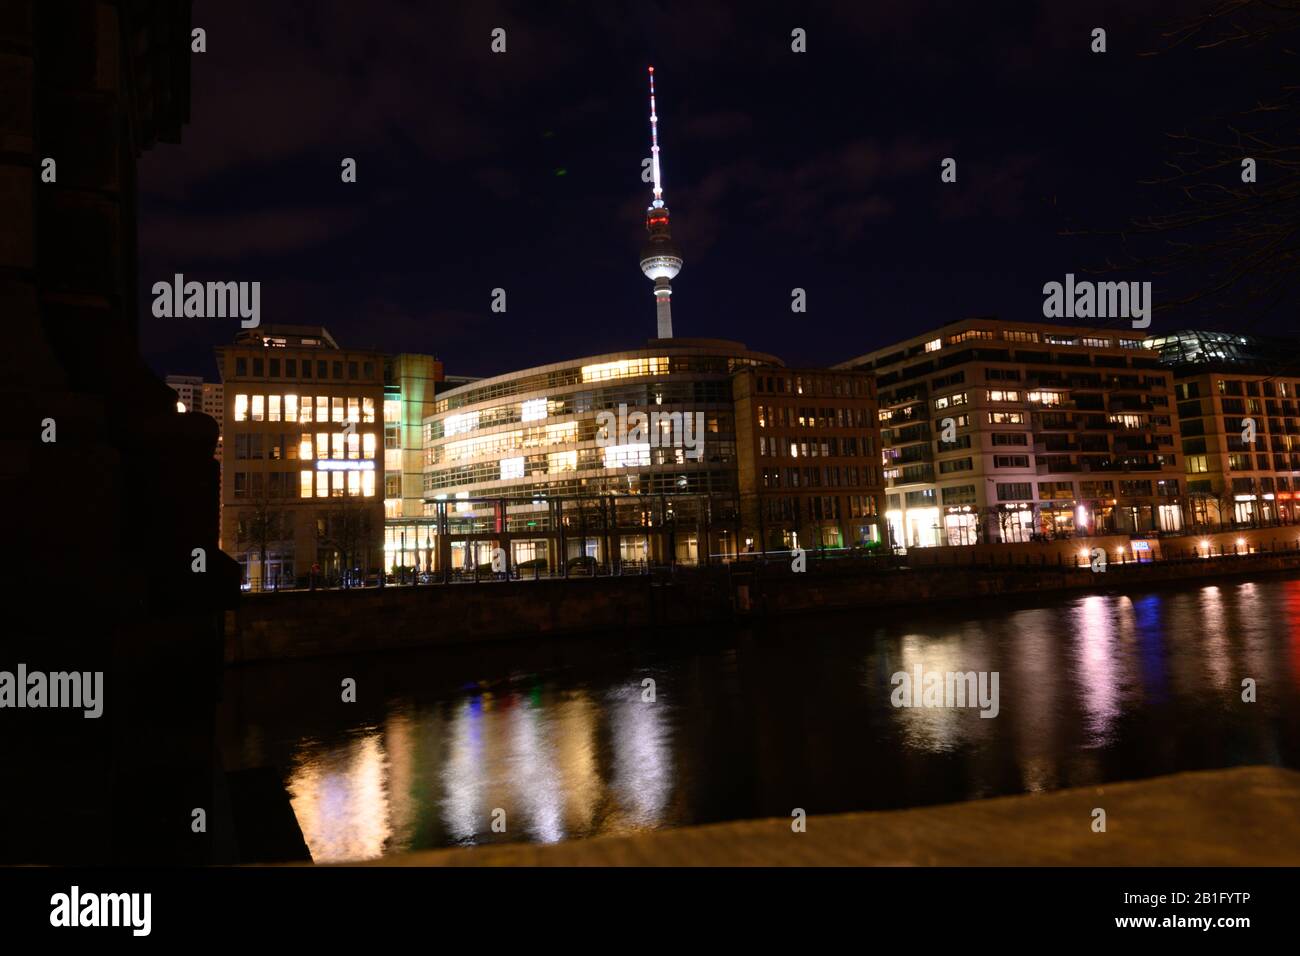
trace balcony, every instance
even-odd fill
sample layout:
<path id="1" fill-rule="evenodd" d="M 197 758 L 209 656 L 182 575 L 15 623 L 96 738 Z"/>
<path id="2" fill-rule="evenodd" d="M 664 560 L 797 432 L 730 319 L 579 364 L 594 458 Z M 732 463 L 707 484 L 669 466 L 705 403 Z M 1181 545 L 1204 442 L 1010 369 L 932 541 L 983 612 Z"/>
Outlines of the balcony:
<path id="1" fill-rule="evenodd" d="M 1077 453 L 1083 449 L 1076 443 L 1038 441 L 1033 444 L 1032 449 L 1036 455 L 1050 454 L 1063 455 L 1068 455 Z"/>
<path id="2" fill-rule="evenodd" d="M 1114 451 L 1118 453 L 1123 452 L 1133 453 L 1138 452 L 1158 452 L 1162 447 L 1149 438 L 1136 435 L 1120 435 L 1115 438 L 1113 445 Z"/>
<path id="3" fill-rule="evenodd" d="M 1036 472 L 1039 476 L 1051 474 L 1063 474 L 1079 472 L 1082 468 L 1080 464 L 1069 459 L 1054 459 L 1046 461 L 1039 460 L 1036 465 Z"/>
<path id="4" fill-rule="evenodd" d="M 1047 413 L 1037 412 L 1032 416 L 1031 423 L 1035 432 L 1048 432 L 1073 431 L 1079 426 L 1076 421 Z"/>
<path id="5" fill-rule="evenodd" d="M 1139 399 L 1112 395 L 1107 402 L 1106 409 L 1111 412 L 1149 412 L 1152 408 L 1151 402 Z"/>

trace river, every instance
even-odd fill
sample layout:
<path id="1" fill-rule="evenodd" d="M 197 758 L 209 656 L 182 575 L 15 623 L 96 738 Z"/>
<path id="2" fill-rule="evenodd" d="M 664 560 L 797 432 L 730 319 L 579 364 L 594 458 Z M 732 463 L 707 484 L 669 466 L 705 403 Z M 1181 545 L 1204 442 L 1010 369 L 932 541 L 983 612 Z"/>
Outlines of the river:
<path id="1" fill-rule="evenodd" d="M 551 841 L 735 819 L 895 808 L 1133 779 L 1185 770 L 1262 763 L 1300 768 L 1300 579 L 1266 577 L 1129 594 L 1102 594 L 819 615 L 769 628 L 521 642 L 486 647 L 253 665 L 229 670 L 221 718 L 228 765 L 278 767 L 310 852 L 317 862 L 367 859 L 415 849 L 512 840 Z M 895 673 L 915 674 L 997 673 L 997 715 L 983 718 L 978 707 L 895 707 Z M 356 702 L 342 700 L 345 680 L 356 681 Z M 1246 679 L 1255 681 L 1255 702 L 1242 701 Z"/>

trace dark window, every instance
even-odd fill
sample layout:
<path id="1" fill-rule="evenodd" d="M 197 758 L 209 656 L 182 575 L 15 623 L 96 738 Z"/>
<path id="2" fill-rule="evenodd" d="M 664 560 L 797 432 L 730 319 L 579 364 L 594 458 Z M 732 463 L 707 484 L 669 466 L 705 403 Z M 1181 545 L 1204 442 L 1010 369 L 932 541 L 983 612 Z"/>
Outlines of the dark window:
<path id="1" fill-rule="evenodd" d="M 996 490 L 998 499 L 1002 501 L 1008 501 L 1020 499 L 1033 499 L 1031 483 L 997 483 Z"/>
<path id="2" fill-rule="evenodd" d="M 288 378 L 297 378 L 297 359 L 285 359 L 285 376 Z"/>
<path id="3" fill-rule="evenodd" d="M 269 359 L 269 373 L 270 377 L 276 378 L 280 377 L 280 359 Z"/>
<path id="4" fill-rule="evenodd" d="M 316 364 L 317 378 L 322 379 L 328 378 L 328 363 L 323 360 L 318 360 Z"/>
<path id="5" fill-rule="evenodd" d="M 235 374 L 238 376 L 245 376 L 247 373 L 247 363 L 245 358 L 239 357 L 235 359 Z"/>
<path id="6" fill-rule="evenodd" d="M 350 361 L 348 364 L 348 379 L 355 380 L 358 374 L 358 363 L 354 361 Z"/>
<path id="7" fill-rule="evenodd" d="M 263 360 L 259 358 L 255 358 L 253 361 L 253 375 L 256 377 L 262 377 L 264 374 L 264 365 Z"/>

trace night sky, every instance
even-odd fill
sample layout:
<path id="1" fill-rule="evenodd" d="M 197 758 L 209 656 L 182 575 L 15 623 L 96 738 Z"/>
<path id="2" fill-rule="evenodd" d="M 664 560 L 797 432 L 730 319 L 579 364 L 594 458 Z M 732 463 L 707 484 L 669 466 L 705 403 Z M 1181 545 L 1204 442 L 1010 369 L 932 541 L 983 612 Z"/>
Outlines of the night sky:
<path id="1" fill-rule="evenodd" d="M 1205 6 L 1202 2 L 935 3 L 919 0 L 839 3 L 537 3 L 269 2 L 197 0 L 193 24 L 207 30 L 208 52 L 193 55 L 192 117 L 180 145 L 158 145 L 140 162 L 141 323 L 144 354 L 158 373 L 215 375 L 212 347 L 231 341 L 237 320 L 152 317 L 150 286 L 179 272 L 198 280 L 260 280 L 263 322 L 325 325 L 343 346 L 434 353 L 452 374 L 493 375 L 536 364 L 638 346 L 656 330 L 651 284 L 637 269 L 651 187 L 641 181 L 641 160 L 649 155 L 647 64 L 655 65 L 665 194 L 686 265 L 672 287 L 677 336 L 733 338 L 797 364 L 831 364 L 964 316 L 1042 321 L 1042 284 L 1100 265 L 1118 251 L 1113 236 L 1066 236 L 1064 229 L 1108 231 L 1171 203 L 1169 191 L 1140 182 L 1160 175 L 1174 152 L 1167 131 L 1223 135 L 1230 118 L 1300 76 L 1286 43 L 1138 55 L 1165 46 L 1160 33 Z M 1295 302 L 1232 314 L 1156 313 L 1152 334 L 1188 325 L 1280 332 L 1291 328 Z M 1155 279 L 1155 299 L 1182 293 L 1203 276 L 1124 272 L 1110 278 Z M 957 184 L 940 183 L 940 161 L 950 155 L 959 163 Z M 358 183 L 340 182 L 342 158 L 358 160 Z M 1108 53 L 1090 53 L 1092 28 L 1106 28 Z M 789 311 L 793 287 L 807 290 L 807 314 Z M 791 29 L 807 30 L 807 53 L 791 52 Z M 494 27 L 507 30 L 507 53 L 489 50 Z M 495 287 L 507 290 L 507 313 L 489 310 Z"/>

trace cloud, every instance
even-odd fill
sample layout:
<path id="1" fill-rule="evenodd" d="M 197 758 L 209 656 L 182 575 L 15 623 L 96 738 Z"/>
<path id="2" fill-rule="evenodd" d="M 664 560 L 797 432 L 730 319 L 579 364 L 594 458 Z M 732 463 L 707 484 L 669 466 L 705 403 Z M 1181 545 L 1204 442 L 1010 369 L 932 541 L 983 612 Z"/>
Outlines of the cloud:
<path id="1" fill-rule="evenodd" d="M 763 161 L 751 156 L 711 170 L 702 180 L 679 190 L 681 207 L 686 211 L 678 241 L 689 242 L 693 254 L 700 255 L 717 241 L 724 227 L 758 225 L 769 235 L 815 248 L 860 238 L 870 225 L 890 218 L 896 206 L 890 195 L 906 177 L 932 171 L 937 186 L 940 159 L 946 154 L 947 142 L 926 142 L 909 134 L 886 143 L 873 140 L 858 140 L 821 152 L 792 166 L 781 167 L 775 160 Z M 736 209 L 742 210 L 741 221 L 736 221 Z"/>
<path id="2" fill-rule="evenodd" d="M 364 210 L 333 207 L 285 209 L 218 215 L 204 215 L 167 213 L 151 215 L 148 229 L 141 232 L 142 258 L 155 263 L 202 263 L 241 260 L 255 257 L 284 255 L 324 244 L 351 232 L 365 217 Z"/>

